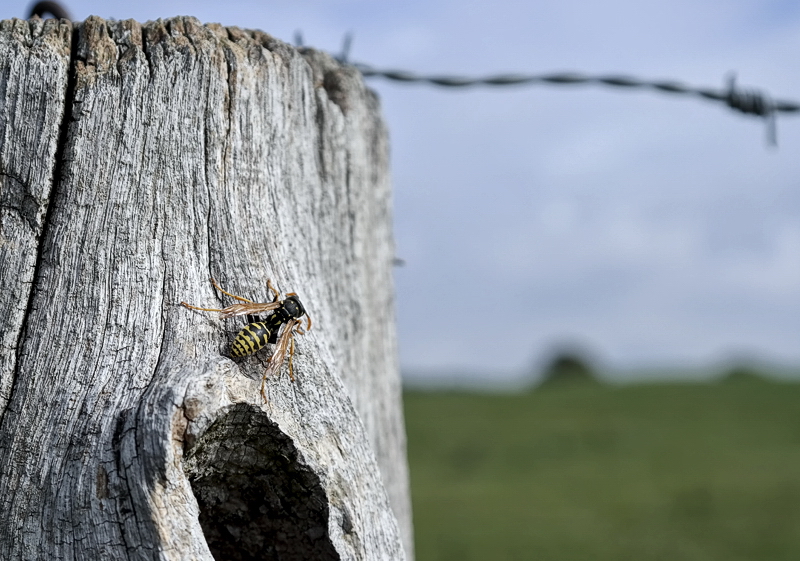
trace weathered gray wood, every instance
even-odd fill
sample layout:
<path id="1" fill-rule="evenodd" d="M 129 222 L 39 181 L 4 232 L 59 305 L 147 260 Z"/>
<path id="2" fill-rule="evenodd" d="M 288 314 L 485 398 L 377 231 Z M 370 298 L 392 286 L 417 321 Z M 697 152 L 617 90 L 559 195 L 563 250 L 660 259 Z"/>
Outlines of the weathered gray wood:
<path id="1" fill-rule="evenodd" d="M 33 279 L 39 241 L 52 186 L 56 151 L 63 114 L 69 64 L 71 25 L 67 22 L 37 19 L 32 21 L 8 20 L 0 22 L 0 151 L 0 318 L 3 327 L 0 333 L 0 413 L 4 410 L 9 397 L 16 362 L 18 342 Z"/>
<path id="2" fill-rule="evenodd" d="M 3 319 L 3 353 L 11 388 L 0 426 L 0 559 L 211 559 L 211 550 L 224 559 L 401 559 L 411 544 L 410 506 L 393 321 L 391 267 L 392 257 L 387 142 L 376 99 L 355 72 L 314 51 L 300 52 L 266 35 L 179 18 L 140 25 L 133 21 L 109 22 L 93 17 L 76 26 L 75 79 L 65 98 L 63 69 L 70 43 L 69 24 L 48 24 L 62 35 L 52 61 L 50 98 L 29 110 L 43 133 L 28 158 L 39 184 L 21 174 L 21 188 L 38 196 L 36 210 L 43 229 L 23 256 L 9 249 L 0 253 L 3 283 L 10 267 L 36 267 L 15 291 L 0 294 L 3 309 L 18 310 Z M 268 405 L 258 395 L 263 365 L 254 357 L 236 363 L 225 357 L 227 344 L 244 322 L 180 308 L 179 301 L 215 307 L 232 303 L 214 292 L 208 280 L 213 274 L 229 292 L 267 301 L 266 278 L 299 294 L 316 325 L 296 341 L 295 384 L 285 375 L 268 381 Z M 34 52 L 13 28 L 37 29 L 42 23 L 4 22 L 0 28 L 3 92 L 20 80 L 6 68 L 31 68 Z M 3 222 L 3 248 L 11 248 L 28 233 Z M 55 149 L 59 123 L 45 126 L 67 104 L 65 140 Z M 6 131 L 0 159 L 5 174 L 16 156 Z M 6 95 L 0 116 L 7 132 L 13 120 L 14 97 Z M 20 211 L 6 202 L 6 181 L 2 209 L 19 222 Z M 60 171 L 51 196 L 47 194 L 54 168 Z"/>

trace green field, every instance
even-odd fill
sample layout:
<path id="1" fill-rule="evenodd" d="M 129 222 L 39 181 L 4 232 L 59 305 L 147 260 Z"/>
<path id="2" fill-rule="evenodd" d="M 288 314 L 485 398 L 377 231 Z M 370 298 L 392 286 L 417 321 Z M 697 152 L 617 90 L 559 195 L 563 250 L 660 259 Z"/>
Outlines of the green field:
<path id="1" fill-rule="evenodd" d="M 405 392 L 417 561 L 518 560 L 721 560 L 800 560 L 800 384 L 745 381 L 738 383 L 613 386 L 605 385 L 558 386 L 516 395 L 427 392 Z"/>

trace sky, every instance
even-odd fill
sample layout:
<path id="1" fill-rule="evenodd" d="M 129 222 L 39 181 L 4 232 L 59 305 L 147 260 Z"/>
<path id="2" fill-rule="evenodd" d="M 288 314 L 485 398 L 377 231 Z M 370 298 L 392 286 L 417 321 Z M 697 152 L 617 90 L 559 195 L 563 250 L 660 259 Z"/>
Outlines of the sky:
<path id="1" fill-rule="evenodd" d="M 373 77 L 368 83 L 379 93 L 391 136 L 397 256 L 406 262 L 395 273 L 401 369 L 409 383 L 514 383 L 535 376 L 558 349 L 578 349 L 613 379 L 673 375 L 693 376 L 743 360 L 791 368 L 800 366 L 800 113 L 778 117 L 778 149 L 766 146 L 764 122 L 697 98 L 595 86 L 537 86 L 456 90 L 396 83 Z M 621 73 L 647 79 L 670 79 L 720 89 L 731 71 L 742 86 L 761 88 L 777 99 L 800 101 L 800 3 L 786 0 L 675 0 L 668 2 L 560 0 L 529 2 L 475 0 L 210 2 L 136 2 L 75 0 L 63 3 L 78 21 L 90 15 L 141 21 L 190 14 L 203 21 L 261 29 L 290 43 L 299 29 L 306 45 L 338 54 L 345 33 L 354 33 L 350 59 L 379 67 L 479 77 L 504 72 L 535 73 L 570 71 L 592 74 Z M 28 6 L 20 4 L 2 17 L 24 17 Z"/>

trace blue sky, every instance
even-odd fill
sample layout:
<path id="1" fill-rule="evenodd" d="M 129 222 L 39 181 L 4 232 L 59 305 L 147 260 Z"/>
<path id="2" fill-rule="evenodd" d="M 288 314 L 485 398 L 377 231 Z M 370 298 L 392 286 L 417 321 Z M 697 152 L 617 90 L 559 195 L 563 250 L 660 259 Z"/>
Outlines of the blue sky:
<path id="1" fill-rule="evenodd" d="M 766 149 L 762 122 L 696 99 L 608 88 L 544 86 L 453 91 L 373 79 L 369 83 L 379 92 L 392 137 L 397 253 L 407 264 L 396 272 L 401 365 L 407 371 L 434 378 L 455 372 L 501 380 L 514 380 L 548 357 L 555 345 L 579 345 L 619 377 L 638 367 L 708 367 L 742 356 L 796 366 L 800 359 L 800 115 L 778 119 L 779 150 Z M 76 20 L 90 15 L 143 20 L 191 14 L 203 21 L 261 29 L 289 42 L 299 28 L 307 45 L 336 52 L 346 31 L 355 33 L 351 59 L 383 67 L 473 75 L 512 72 L 580 71 L 680 80 L 693 85 L 721 87 L 726 73 L 736 71 L 740 85 L 762 87 L 775 97 L 800 101 L 800 3 L 758 0 L 644 2 L 628 0 L 366 2 L 362 1 L 148 2 L 66 2 Z"/>

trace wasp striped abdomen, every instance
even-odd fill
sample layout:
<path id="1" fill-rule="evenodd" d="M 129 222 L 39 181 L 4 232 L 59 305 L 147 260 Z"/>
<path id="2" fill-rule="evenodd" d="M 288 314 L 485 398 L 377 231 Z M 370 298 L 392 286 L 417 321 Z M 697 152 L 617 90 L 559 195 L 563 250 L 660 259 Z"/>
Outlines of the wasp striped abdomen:
<path id="1" fill-rule="evenodd" d="M 231 345 L 231 357 L 236 358 L 244 357 L 253 354 L 265 346 L 269 341 L 274 329 L 266 322 L 255 322 L 247 325 L 238 333 Z"/>

